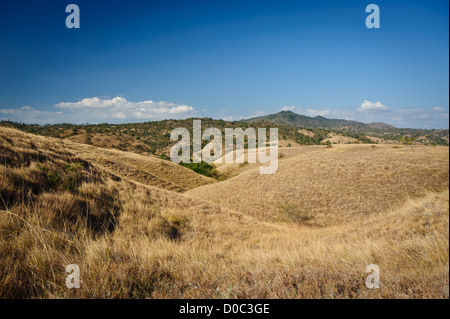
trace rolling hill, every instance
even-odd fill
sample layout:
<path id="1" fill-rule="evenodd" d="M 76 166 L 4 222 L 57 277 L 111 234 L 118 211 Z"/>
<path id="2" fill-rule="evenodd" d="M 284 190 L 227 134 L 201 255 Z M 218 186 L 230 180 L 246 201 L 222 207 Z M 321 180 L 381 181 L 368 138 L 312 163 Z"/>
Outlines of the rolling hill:
<path id="1" fill-rule="evenodd" d="M 23 133 L 16 129 L 0 128 L 0 298 L 128 298 L 173 297 L 226 296 L 229 273 L 218 273 L 214 282 L 200 275 L 205 267 L 214 271 L 223 259 L 222 254 L 232 240 L 244 241 L 270 229 L 276 232 L 276 228 L 241 214 L 224 209 L 207 202 L 190 198 L 176 192 L 130 180 L 122 175 L 122 171 L 105 169 L 101 163 L 93 163 L 86 159 L 86 148 L 78 150 L 60 140 Z M 83 289 L 69 291 L 65 286 L 65 265 L 76 263 L 82 270 L 83 276 L 82 281 Z M 173 165 L 174 173 L 194 174 L 192 171 Z"/>
<path id="2" fill-rule="evenodd" d="M 223 168 L 236 177 L 214 182 L 185 168 L 152 156 L 102 148 L 63 139 L 25 133 L 15 129 L 0 127 L 0 297 L 5 298 L 431 298 L 448 298 L 448 276 L 449 254 L 448 147 L 369 145 L 302 146 L 280 147 L 279 172 L 270 176 L 256 174 L 257 166 L 246 164 L 224 164 Z M 382 290 L 365 288 L 366 266 L 375 262 L 382 271 Z M 65 266 L 76 263 L 81 269 L 81 288 L 69 290 L 65 285 Z"/>
<path id="3" fill-rule="evenodd" d="M 238 175 L 225 181 L 196 188 L 186 193 L 190 196 L 203 199 L 266 221 L 285 221 L 291 211 L 296 215 L 314 216 L 311 222 L 321 226 L 330 226 L 351 219 L 355 219 L 385 211 L 404 202 L 407 198 L 424 196 L 427 191 L 442 191 L 448 188 L 449 164 L 449 152 L 447 147 L 430 148 L 425 146 L 403 147 L 395 147 L 388 145 L 370 146 L 353 144 L 351 145 L 338 145 L 328 148 L 311 146 L 307 147 L 280 148 L 279 153 L 288 155 L 280 158 L 278 171 L 271 175 L 260 175 L 256 164 L 223 164 L 235 168 Z M 218 171 L 225 169 L 219 166 Z"/>

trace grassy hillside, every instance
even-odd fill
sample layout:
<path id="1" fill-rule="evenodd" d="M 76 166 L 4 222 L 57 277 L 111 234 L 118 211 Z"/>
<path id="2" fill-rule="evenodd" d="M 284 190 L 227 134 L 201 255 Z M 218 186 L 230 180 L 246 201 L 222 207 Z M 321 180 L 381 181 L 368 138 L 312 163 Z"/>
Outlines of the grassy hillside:
<path id="1" fill-rule="evenodd" d="M 375 147 L 363 145 L 336 145 L 331 148 L 315 147 L 306 152 L 303 147 L 288 149 L 292 153 L 285 152 L 282 147 L 279 151 L 282 155 L 284 151 L 288 156 L 279 158 L 279 168 L 275 175 L 259 175 L 259 169 L 249 164 L 241 166 L 250 168 L 236 177 L 223 182 L 194 189 L 186 193 L 192 196 L 210 201 L 225 207 L 268 221 L 283 221 L 291 215 L 312 216 L 309 223 L 321 226 L 327 226 L 353 218 L 379 213 L 404 202 L 409 196 L 416 197 L 423 196 L 427 190 L 442 191 L 448 187 L 449 167 L 449 152 L 447 147 L 404 146 L 380 145 Z M 232 165 L 238 169 L 237 164 L 225 164 Z"/>
<path id="2" fill-rule="evenodd" d="M 199 246 L 196 250 L 188 249 L 186 253 L 194 256 L 208 249 L 208 232 L 213 232 L 222 242 L 230 239 L 230 230 L 223 226 L 231 222 L 247 223 L 250 219 L 235 213 L 225 211 L 206 202 L 190 199 L 180 194 L 130 181 L 82 158 L 67 150 L 64 143 L 57 140 L 25 134 L 15 130 L 0 128 L 0 177 L 0 297 L 28 298 L 33 297 L 151 297 L 155 294 L 169 296 L 164 288 L 172 284 L 176 277 L 184 274 L 171 271 L 173 253 L 186 239 L 186 245 Z M 87 288 L 71 292 L 65 286 L 65 265 L 77 263 L 83 271 L 83 286 Z M 188 290 L 188 277 L 178 283 Z"/>
<path id="3" fill-rule="evenodd" d="M 56 139 L 28 134 L 12 129 L 0 128 L 0 298 L 312 298 L 448 298 L 449 197 L 446 179 L 448 175 L 448 148 L 389 147 L 357 145 L 348 148 L 319 146 L 286 148 L 286 156 L 280 159 L 280 178 L 254 175 L 252 168 L 227 181 L 199 187 L 188 192 L 189 196 L 132 180 L 134 173 L 115 167 L 102 163 L 101 155 L 106 150 Z M 366 266 L 375 262 L 381 269 L 381 289 L 372 290 L 365 288 Z M 81 269 L 81 288 L 69 290 L 65 286 L 65 266 L 76 263 Z M 277 215 L 277 223 L 266 217 L 275 202 L 273 186 L 285 202 L 284 215 Z M 310 220 L 288 205 L 297 196 L 305 205 L 317 205 Z M 206 194 L 215 193 L 224 207 L 233 205 L 241 210 L 234 211 L 194 197 L 203 188 Z M 113 151 L 104 157 L 133 164 L 136 155 Z M 224 199 L 226 195 L 217 193 L 217 188 L 229 192 L 230 205 Z M 157 176 L 158 165 L 148 165 L 147 170 Z M 241 192 L 242 207 L 236 203 L 237 191 Z M 168 166 L 168 169 L 182 169 L 191 172 L 180 166 Z M 356 178 L 360 178 L 367 187 L 361 187 Z M 252 207 L 267 207 L 265 213 Z"/>
<path id="4" fill-rule="evenodd" d="M 83 157 L 91 163 L 95 163 L 112 172 L 116 172 L 130 179 L 144 184 L 178 192 L 183 192 L 190 189 L 215 182 L 216 180 L 195 173 L 191 170 L 166 160 L 161 159 L 150 155 L 144 155 L 112 149 L 105 149 L 79 143 L 75 143 L 70 141 L 64 141 L 63 145 L 68 150 Z"/>

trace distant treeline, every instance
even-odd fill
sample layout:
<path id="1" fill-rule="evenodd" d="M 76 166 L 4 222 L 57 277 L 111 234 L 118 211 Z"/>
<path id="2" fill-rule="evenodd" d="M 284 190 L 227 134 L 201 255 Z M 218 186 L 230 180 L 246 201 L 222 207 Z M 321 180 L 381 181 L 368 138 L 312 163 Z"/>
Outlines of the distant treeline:
<path id="1" fill-rule="evenodd" d="M 148 153 L 156 155 L 168 155 L 170 148 L 175 142 L 170 140 L 170 134 L 173 129 L 181 127 L 186 128 L 192 133 L 193 118 L 181 120 L 169 120 L 122 124 L 84 124 L 80 125 L 67 123 L 41 125 L 20 123 L 8 121 L 1 121 L 0 125 L 12 127 L 28 133 L 63 139 L 71 139 L 83 143 L 112 148 L 139 153 Z M 362 143 L 375 143 L 363 133 L 336 129 L 302 128 L 265 122 L 250 123 L 241 121 L 227 121 L 208 118 L 202 118 L 202 130 L 211 127 L 217 128 L 223 132 L 225 128 L 259 128 L 266 128 L 268 133 L 270 128 L 274 127 L 278 128 L 280 140 L 290 140 L 301 145 L 318 145 L 325 144 L 324 140 L 329 137 L 330 132 L 353 138 Z M 403 134 L 399 133 L 379 134 L 380 138 L 387 140 L 401 141 L 404 136 L 415 140 L 419 137 L 411 136 L 411 131 L 406 130 Z M 441 138 L 431 136 L 427 136 L 427 141 L 419 141 L 425 144 L 440 145 L 448 145 L 448 142 Z M 108 142 L 99 143 L 107 137 Z M 203 141 L 204 146 L 208 141 Z"/>

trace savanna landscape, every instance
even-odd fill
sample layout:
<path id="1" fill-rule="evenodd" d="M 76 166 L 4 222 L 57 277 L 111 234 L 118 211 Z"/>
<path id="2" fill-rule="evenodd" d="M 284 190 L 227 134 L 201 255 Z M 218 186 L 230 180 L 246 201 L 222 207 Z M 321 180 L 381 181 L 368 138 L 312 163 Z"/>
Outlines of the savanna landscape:
<path id="1" fill-rule="evenodd" d="M 418 315 L 419 309 L 434 312 L 449 299 L 449 78 L 449 0 L 382 0 L 364 2 L 359 0 L 243 0 L 189 1 L 25 0 L 0 3 L 0 304 L 11 306 L 13 315 L 32 308 L 33 316 L 57 313 L 56 306 L 66 303 L 63 311 L 91 313 L 86 307 L 94 301 L 101 316 L 125 309 L 130 313 L 140 306 L 146 316 L 184 317 L 289 318 L 310 312 L 315 315 L 387 313 L 383 307 L 393 299 L 410 299 L 398 304 L 399 316 Z M 441 299 L 428 306 L 417 299 Z M 356 303 L 365 308 L 356 312 Z"/>
<path id="2" fill-rule="evenodd" d="M 172 144 L 165 131 L 154 129 L 158 134 L 128 125 L 123 132 L 120 126 L 28 126 L 3 122 L 0 128 L 0 297 L 5 298 L 448 298 L 449 272 L 449 147 L 444 145 L 432 145 L 400 136 L 395 140 L 372 141 L 365 134 L 353 135 L 329 128 L 307 129 L 280 126 L 278 171 L 271 175 L 260 175 L 258 163 L 205 164 L 208 169 L 171 163 L 167 155 Z M 77 263 L 81 272 L 81 289 L 66 289 L 65 266 Z M 377 264 L 381 273 L 379 290 L 365 287 L 366 265 Z M 145 141 L 153 139 L 154 151 L 145 151 Z M 115 147 L 124 141 L 130 148 L 122 150 Z M 168 123 L 150 122 L 144 125 L 156 127 Z M 226 127 L 236 126 L 236 122 L 221 122 Z"/>

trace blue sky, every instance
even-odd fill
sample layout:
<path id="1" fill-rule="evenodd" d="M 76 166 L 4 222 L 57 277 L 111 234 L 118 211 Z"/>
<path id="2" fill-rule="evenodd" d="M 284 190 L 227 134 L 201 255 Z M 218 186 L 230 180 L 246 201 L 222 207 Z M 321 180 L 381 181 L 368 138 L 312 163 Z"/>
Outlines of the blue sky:
<path id="1" fill-rule="evenodd" d="M 0 5 L 0 118 L 33 123 L 55 123 L 59 122 L 92 123 L 106 122 L 117 123 L 203 116 L 233 120 L 277 112 L 284 109 L 311 116 L 321 115 L 330 118 L 346 118 L 367 122 L 382 121 L 401 127 L 434 128 L 449 128 L 449 4 L 447 0 L 417 1 L 363 1 L 359 0 L 339 1 L 194 1 L 141 1 L 43 0 L 39 1 L 9 1 Z M 81 11 L 81 29 L 69 29 L 65 27 L 66 5 L 76 3 Z M 373 2 L 380 7 L 381 29 L 367 29 L 365 6 Z"/>

